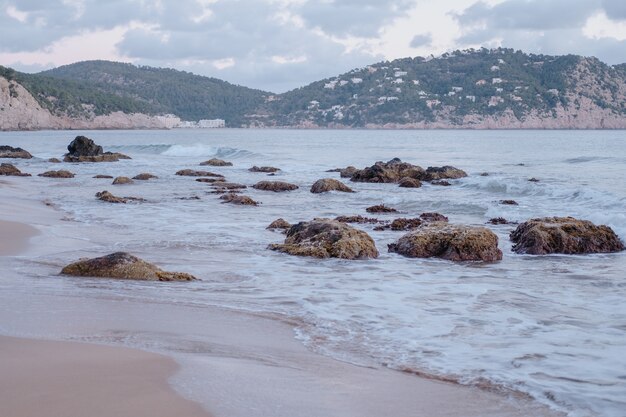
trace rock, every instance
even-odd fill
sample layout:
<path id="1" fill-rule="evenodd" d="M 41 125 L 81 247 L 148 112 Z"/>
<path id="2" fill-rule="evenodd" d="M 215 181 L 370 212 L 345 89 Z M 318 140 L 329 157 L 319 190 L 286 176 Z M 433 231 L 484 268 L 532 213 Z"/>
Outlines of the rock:
<path id="1" fill-rule="evenodd" d="M 285 182 L 279 181 L 261 181 L 254 185 L 253 184 L 253 188 L 260 190 L 278 192 L 291 191 L 300 188 L 296 185 Z"/>
<path id="2" fill-rule="evenodd" d="M 536 182 L 534 183 L 540 182 L 540 180 L 534 177 L 531 178 L 527 180 L 530 182 Z"/>
<path id="3" fill-rule="evenodd" d="M 512 249 L 515 253 L 538 255 L 557 253 L 564 254 L 581 254 L 617 252 L 624 250 L 624 245 L 610 227 L 603 225 L 597 226 L 590 221 L 580 220 L 570 217 L 552 217 L 532 219 L 519 225 L 510 235 L 511 240 L 514 244 Z"/>
<path id="4" fill-rule="evenodd" d="M 399 158 L 395 158 L 385 163 L 380 160 L 370 167 L 365 168 L 361 170 L 357 170 L 351 177 L 351 181 L 358 182 L 383 183 L 398 183 L 402 178 L 406 177 L 420 180 L 424 178 L 425 172 L 423 168 L 407 163 L 402 162 Z"/>
<path id="5" fill-rule="evenodd" d="M 259 166 L 254 166 L 250 168 L 249 169 L 250 172 L 269 173 L 274 173 L 280 171 L 280 169 L 278 168 L 268 166 L 264 166 L 258 167 Z"/>
<path id="6" fill-rule="evenodd" d="M 498 237 L 487 228 L 456 225 L 440 222 L 425 223 L 424 225 L 400 238 L 396 243 L 388 245 L 389 251 L 413 258 L 423 258 L 436 257 L 453 261 L 481 261 L 490 262 L 502 259 L 502 253 L 498 247 Z"/>
<path id="7" fill-rule="evenodd" d="M 225 201 L 222 203 L 227 203 L 239 205 L 244 205 L 257 206 L 260 204 L 247 196 L 228 193 L 219 198 Z"/>
<path id="8" fill-rule="evenodd" d="M 228 166 L 232 166 L 234 165 L 230 162 L 215 158 L 210 159 L 210 160 L 200 163 L 201 166 L 212 166 L 221 167 Z"/>
<path id="9" fill-rule="evenodd" d="M 134 180 L 139 180 L 143 181 L 153 179 L 158 179 L 158 177 L 152 174 L 148 173 L 141 173 L 131 178 Z"/>
<path id="10" fill-rule="evenodd" d="M 281 218 L 279 218 L 271 223 L 267 228 L 267 229 L 272 230 L 278 229 L 287 231 L 285 230 L 289 229 L 292 225 L 290 223 L 285 220 Z"/>
<path id="11" fill-rule="evenodd" d="M 113 177 L 109 175 L 103 175 L 99 174 L 93 177 L 95 179 L 113 179 Z"/>
<path id="12" fill-rule="evenodd" d="M 31 159 L 32 155 L 28 152 L 21 148 L 16 148 L 9 146 L 0 146 L 0 158 L 4 158 L 27 159 Z"/>
<path id="13" fill-rule="evenodd" d="M 350 178 L 359 170 L 355 167 L 353 166 L 349 166 L 345 168 L 340 170 L 340 177 L 343 178 Z"/>
<path id="14" fill-rule="evenodd" d="M 246 185 L 238 183 L 224 182 L 216 182 L 211 185 L 213 188 L 225 190 L 235 190 L 246 189 L 247 187 Z"/>
<path id="15" fill-rule="evenodd" d="M 179 197 L 176 199 L 181 200 L 200 200 L 202 199 L 198 196 L 190 196 L 188 197 Z"/>
<path id="16" fill-rule="evenodd" d="M 117 252 L 102 257 L 90 259 L 82 259 L 63 268 L 61 274 L 73 276 L 88 277 L 96 277 L 139 280 L 154 281 L 191 281 L 197 279 L 193 276 L 187 273 L 167 272 L 130 254 L 122 252 Z"/>
<path id="17" fill-rule="evenodd" d="M 223 177 L 219 177 L 215 178 L 198 178 L 194 181 L 205 183 L 209 183 L 211 184 L 219 182 L 225 182 L 225 178 Z"/>
<path id="18" fill-rule="evenodd" d="M 118 203 L 125 204 L 129 202 L 144 202 L 145 200 L 141 198 L 131 197 L 118 197 L 113 195 L 109 192 L 105 190 L 106 191 L 99 192 L 95 195 L 99 200 L 111 203 Z"/>
<path id="19" fill-rule="evenodd" d="M 371 218 L 365 217 L 358 215 L 354 216 L 340 216 L 335 218 L 335 221 L 338 221 L 344 223 L 370 224 L 381 223 L 381 221 L 375 218 Z"/>
<path id="20" fill-rule="evenodd" d="M 480 176 L 485 177 L 489 176 L 491 175 L 487 172 L 483 172 L 479 174 Z"/>
<path id="21" fill-rule="evenodd" d="M 509 224 L 509 221 L 502 217 L 498 217 L 496 218 L 492 218 L 487 222 L 488 224 L 497 225 L 504 225 Z"/>
<path id="22" fill-rule="evenodd" d="M 52 170 L 54 171 L 47 171 L 37 175 L 41 177 L 56 178 L 74 178 L 75 176 L 74 174 L 66 170 L 60 170 L 56 171 Z"/>
<path id="23" fill-rule="evenodd" d="M 432 185 L 443 186 L 450 186 L 452 185 L 449 181 L 445 180 L 439 180 L 437 181 L 432 181 L 431 183 Z"/>
<path id="24" fill-rule="evenodd" d="M 426 212 L 419 215 L 420 219 L 426 222 L 448 222 L 449 218 L 439 213 L 433 212 Z"/>
<path id="25" fill-rule="evenodd" d="M 516 205 L 514 206 L 520 205 L 514 200 L 500 200 L 500 204 L 505 205 Z"/>
<path id="26" fill-rule="evenodd" d="M 64 158 L 64 162 L 115 162 L 121 159 L 132 159 L 124 154 L 119 153 L 103 152 L 102 146 L 96 145 L 94 141 L 84 136 L 78 136 L 67 146 L 68 152 Z"/>
<path id="27" fill-rule="evenodd" d="M 48 162 L 51 163 L 61 163 L 61 160 L 60 160 L 56 158 L 52 158 L 48 159 Z"/>
<path id="28" fill-rule="evenodd" d="M 351 188 L 347 186 L 340 181 L 335 179 L 320 179 L 313 184 L 310 190 L 311 193 L 323 193 L 333 191 L 346 192 L 350 193 L 354 192 Z"/>
<path id="29" fill-rule="evenodd" d="M 218 177 L 223 178 L 223 176 L 221 175 L 206 171 L 201 171 L 189 169 L 185 169 L 177 171 L 175 175 L 182 176 L 203 177 Z"/>
<path id="30" fill-rule="evenodd" d="M 128 177 L 120 176 L 121 177 L 116 177 L 112 183 L 114 185 L 134 184 L 134 181 Z"/>
<path id="31" fill-rule="evenodd" d="M 460 178 L 467 177 L 467 173 L 462 170 L 451 166 L 444 166 L 442 167 L 428 167 L 426 171 L 426 177 L 425 179 L 430 181 L 448 179 L 456 179 Z"/>
<path id="32" fill-rule="evenodd" d="M 406 231 L 413 230 L 417 228 L 423 224 L 422 220 L 418 218 L 399 218 L 395 219 L 389 224 L 376 227 L 374 230 L 380 231 L 389 229 L 395 231 Z"/>
<path id="33" fill-rule="evenodd" d="M 406 188 L 420 188 L 423 184 L 417 179 L 412 178 L 408 177 L 403 177 L 399 182 L 399 187 Z"/>
<path id="34" fill-rule="evenodd" d="M 367 213 L 396 213 L 397 211 L 396 209 L 389 207 L 388 207 L 383 204 L 379 205 L 377 205 L 366 208 Z"/>
<path id="35" fill-rule="evenodd" d="M 344 223 L 328 219 L 316 219 L 309 222 L 301 222 L 293 226 L 288 230 L 286 238 L 283 244 L 270 244 L 269 249 L 298 256 L 310 256 L 320 258 L 365 259 L 378 257 L 378 252 L 372 238 L 366 233 Z"/>
<path id="36" fill-rule="evenodd" d="M 0 176 L 31 176 L 31 174 L 23 173 L 16 167 L 14 165 L 6 163 L 2 163 L 1 165 L 0 163 Z"/>

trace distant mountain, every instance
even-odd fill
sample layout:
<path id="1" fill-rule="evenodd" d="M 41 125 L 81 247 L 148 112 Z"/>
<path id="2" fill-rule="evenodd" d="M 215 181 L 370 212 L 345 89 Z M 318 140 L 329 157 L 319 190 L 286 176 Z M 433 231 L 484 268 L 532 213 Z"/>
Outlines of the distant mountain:
<path id="1" fill-rule="evenodd" d="M 79 128 L 157 128 L 166 126 L 160 115 L 172 114 L 184 120 L 224 118 L 228 127 L 415 128 L 626 128 L 626 64 L 610 66 L 596 59 L 571 55 L 563 56 L 536 55 L 500 48 L 459 51 L 429 58 L 407 58 L 373 64 L 281 94 L 272 94 L 177 70 L 146 67 L 105 61 L 85 61 L 34 74 L 25 74 L 0 66 L 0 129 Z"/>

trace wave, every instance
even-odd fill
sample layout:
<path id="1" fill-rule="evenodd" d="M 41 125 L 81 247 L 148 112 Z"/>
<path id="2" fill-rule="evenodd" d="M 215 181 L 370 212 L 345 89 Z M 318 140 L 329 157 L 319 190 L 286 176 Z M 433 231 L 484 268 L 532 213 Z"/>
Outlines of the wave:
<path id="1" fill-rule="evenodd" d="M 133 153 L 162 155 L 167 156 L 194 157 L 206 157 L 233 158 L 253 156 L 256 153 L 242 149 L 227 147 L 216 147 L 199 143 L 190 145 L 172 144 L 161 144 L 108 146 L 107 151 L 126 153 L 132 155 Z"/>

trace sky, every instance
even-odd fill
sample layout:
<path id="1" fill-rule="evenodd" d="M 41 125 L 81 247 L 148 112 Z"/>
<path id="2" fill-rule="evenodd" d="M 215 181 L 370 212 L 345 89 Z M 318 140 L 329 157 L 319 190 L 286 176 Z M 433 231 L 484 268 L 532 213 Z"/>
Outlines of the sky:
<path id="1" fill-rule="evenodd" d="M 293 0 L 0 0 L 0 64 L 27 72 L 35 72 L 83 60 L 104 59 L 160 67 L 168 67 L 222 79 L 237 84 L 279 93 L 376 62 L 411 56 L 439 55 L 456 49 L 506 47 L 533 53 L 595 56 L 610 64 L 626 63 L 626 0 Z"/>

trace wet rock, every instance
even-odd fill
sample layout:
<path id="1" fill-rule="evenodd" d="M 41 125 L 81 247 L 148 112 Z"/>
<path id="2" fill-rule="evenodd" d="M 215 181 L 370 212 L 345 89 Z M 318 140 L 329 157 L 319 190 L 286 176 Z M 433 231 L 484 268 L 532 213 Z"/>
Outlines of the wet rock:
<path id="1" fill-rule="evenodd" d="M 385 225 L 376 227 L 374 230 L 380 231 L 389 229 L 395 231 L 406 231 L 413 230 L 419 227 L 423 224 L 422 220 L 418 218 L 398 218 L 393 220 L 390 224 Z"/>
<path id="2" fill-rule="evenodd" d="M 285 182 L 279 181 L 261 181 L 256 184 L 252 187 L 258 190 L 278 192 L 282 192 L 295 190 L 299 188 L 297 185 Z"/>
<path id="3" fill-rule="evenodd" d="M 105 175 L 99 174 L 93 177 L 95 179 L 113 179 L 114 177 L 109 175 Z"/>
<path id="4" fill-rule="evenodd" d="M 380 223 L 383 222 L 375 218 L 370 218 L 359 215 L 355 215 L 357 216 L 340 216 L 335 218 L 335 221 L 338 221 L 344 223 L 372 224 Z"/>
<path id="5" fill-rule="evenodd" d="M 530 182 L 536 182 L 534 183 L 540 182 L 540 180 L 534 177 L 531 178 L 527 180 Z"/>
<path id="6" fill-rule="evenodd" d="M 106 202 L 120 204 L 125 204 L 129 202 L 144 202 L 145 200 L 141 198 L 131 197 L 118 197 L 105 190 L 106 191 L 99 192 L 94 196 L 100 200 Z"/>
<path id="7" fill-rule="evenodd" d="M 284 230 L 288 230 L 292 225 L 288 222 L 282 218 L 279 218 L 271 223 L 267 228 L 267 229 L 272 230 L 277 230 L 275 229 Z"/>
<path id="8" fill-rule="evenodd" d="M 139 180 L 143 181 L 153 179 L 158 179 L 158 177 L 152 174 L 148 173 L 141 173 L 131 178 L 134 180 Z"/>
<path id="9" fill-rule="evenodd" d="M 254 166 L 250 168 L 249 169 L 250 172 L 267 173 L 274 173 L 280 171 L 280 169 L 278 168 L 273 167 L 269 166 L 265 166 L 257 167 L 259 166 Z"/>
<path id="10" fill-rule="evenodd" d="M 496 218 L 491 218 L 487 223 L 494 225 L 503 225 L 510 224 L 510 222 L 506 219 L 502 217 L 498 217 Z"/>
<path id="11" fill-rule="evenodd" d="M 226 182 L 216 182 L 211 185 L 213 188 L 225 190 L 237 190 L 246 189 L 247 187 L 246 185 L 238 183 Z"/>
<path id="12" fill-rule="evenodd" d="M 180 197 L 176 199 L 183 200 L 200 200 L 202 199 L 198 196 L 191 196 L 187 197 Z"/>
<path id="13" fill-rule="evenodd" d="M 460 169 L 456 168 L 452 166 L 444 166 L 442 167 L 428 167 L 426 171 L 426 175 L 425 179 L 431 181 L 449 179 L 457 179 L 467 177 L 467 173 Z"/>
<path id="14" fill-rule="evenodd" d="M 88 277 L 95 277 L 140 280 L 151 281 L 191 281 L 197 279 L 193 276 L 187 273 L 167 272 L 130 254 L 122 252 L 117 252 L 102 257 L 90 259 L 82 259 L 63 268 L 61 274 L 73 276 Z"/>
<path id="15" fill-rule="evenodd" d="M 419 188 L 423 185 L 422 184 L 419 180 L 413 178 L 405 177 L 399 181 L 399 187 L 406 188 Z"/>
<path id="16" fill-rule="evenodd" d="M 112 185 L 118 185 L 133 184 L 134 182 L 133 180 L 127 177 L 121 176 L 120 177 L 116 177 L 112 183 Z"/>
<path id="17" fill-rule="evenodd" d="M 311 193 L 323 193 L 331 191 L 346 192 L 350 193 L 354 192 L 351 188 L 347 186 L 340 181 L 335 179 L 320 179 L 313 184 L 310 190 Z"/>
<path id="18" fill-rule="evenodd" d="M 24 149 L 18 147 L 16 148 L 9 146 L 0 146 L 0 158 L 4 158 L 27 159 L 31 159 L 32 155 Z"/>
<path id="19" fill-rule="evenodd" d="M 223 176 L 219 174 L 214 173 L 207 171 L 201 171 L 189 169 L 185 169 L 177 171 L 175 175 L 181 176 L 202 177 L 216 177 L 223 178 Z"/>
<path id="20" fill-rule="evenodd" d="M 511 240 L 514 244 L 512 249 L 515 253 L 538 255 L 557 253 L 564 254 L 581 254 L 617 252 L 624 250 L 624 245 L 610 227 L 603 225 L 598 226 L 589 221 L 576 219 L 571 217 L 552 217 L 532 219 L 519 225 L 510 235 Z"/>
<path id="21" fill-rule="evenodd" d="M 418 166 L 403 162 L 398 157 L 386 162 L 379 161 L 370 167 L 365 168 L 361 170 L 357 170 L 351 177 L 351 181 L 358 182 L 383 183 L 398 183 L 401 179 L 406 177 L 420 180 L 425 177 L 425 173 L 424 169 Z"/>
<path id="22" fill-rule="evenodd" d="M 53 171 L 47 171 L 37 175 L 41 177 L 54 178 L 74 178 L 75 176 L 76 175 L 71 172 L 66 170 L 60 170 L 56 171 L 52 170 Z"/>
<path id="23" fill-rule="evenodd" d="M 283 244 L 270 244 L 269 249 L 297 256 L 310 256 L 320 258 L 365 259 L 378 257 L 378 252 L 372 238 L 366 233 L 344 223 L 328 219 L 316 219 L 309 222 L 301 222 L 293 226 L 288 230 L 286 238 Z"/>
<path id="24" fill-rule="evenodd" d="M 366 208 L 367 213 L 394 213 L 398 212 L 396 209 L 386 206 L 383 204 L 379 205 L 377 205 Z"/>
<path id="25" fill-rule="evenodd" d="M 102 146 L 96 145 L 94 141 L 84 136 L 78 136 L 67 146 L 68 152 L 64 158 L 64 162 L 115 162 L 121 159 L 132 159 L 124 154 L 119 153 L 103 152 Z"/>
<path id="26" fill-rule="evenodd" d="M 487 172 L 483 172 L 479 174 L 480 176 L 485 177 L 489 176 L 491 175 Z"/>
<path id="27" fill-rule="evenodd" d="M 229 193 L 222 196 L 220 199 L 224 200 L 223 203 L 228 203 L 232 204 L 241 205 L 258 206 L 259 203 L 247 196 Z"/>
<path id="28" fill-rule="evenodd" d="M 355 167 L 353 166 L 349 166 L 345 168 L 344 168 L 339 171 L 340 173 L 340 177 L 343 178 L 350 178 L 359 170 Z"/>
<path id="29" fill-rule="evenodd" d="M 489 262 L 502 260 L 502 253 L 498 247 L 498 237 L 487 228 L 456 225 L 440 222 L 424 223 L 424 225 L 400 238 L 396 243 L 388 245 L 389 251 L 413 258 L 423 258 L 436 257 L 453 261 L 484 261 Z"/>
<path id="30" fill-rule="evenodd" d="M 0 176 L 31 176 L 31 174 L 23 173 L 16 167 L 14 165 L 6 163 L 2 163 L 1 165 L 0 163 Z"/>
<path id="31" fill-rule="evenodd" d="M 210 160 L 200 163 L 201 166 L 212 166 L 221 167 L 228 166 L 232 166 L 234 165 L 230 162 L 215 158 L 210 159 Z"/>
<path id="32" fill-rule="evenodd" d="M 426 212 L 419 215 L 420 219 L 426 222 L 448 222 L 449 218 L 439 213 L 433 212 Z"/>
<path id="33" fill-rule="evenodd" d="M 215 178 L 199 178 L 195 179 L 195 181 L 205 183 L 209 183 L 211 184 L 219 182 L 225 182 L 225 178 L 223 177 L 217 177 Z"/>
<path id="34" fill-rule="evenodd" d="M 520 205 L 514 200 L 500 200 L 500 204 L 505 205 L 516 205 L 514 206 Z"/>
<path id="35" fill-rule="evenodd" d="M 432 185 L 443 186 L 450 186 L 452 185 L 449 181 L 445 180 L 439 180 L 437 181 L 432 181 L 431 183 Z"/>
<path id="36" fill-rule="evenodd" d="M 61 160 L 60 160 L 56 158 L 52 158 L 48 159 L 48 162 L 51 163 L 61 163 Z"/>

